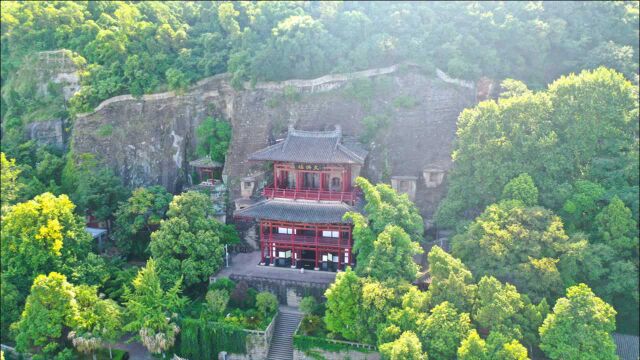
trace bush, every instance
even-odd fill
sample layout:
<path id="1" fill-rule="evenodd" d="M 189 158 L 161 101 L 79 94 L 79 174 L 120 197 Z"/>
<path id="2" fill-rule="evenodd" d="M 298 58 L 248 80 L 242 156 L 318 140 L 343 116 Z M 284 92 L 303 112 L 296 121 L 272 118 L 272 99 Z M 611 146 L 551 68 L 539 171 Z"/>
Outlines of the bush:
<path id="1" fill-rule="evenodd" d="M 246 351 L 246 333 L 237 326 L 216 322 L 207 321 L 203 319 L 196 319 L 184 318 L 181 324 L 180 340 L 176 352 L 179 356 L 194 360 L 215 359 L 220 351 L 225 351 L 236 354 L 244 354 Z"/>
<path id="2" fill-rule="evenodd" d="M 223 316 L 227 308 L 229 301 L 229 294 L 226 290 L 218 289 L 214 289 L 208 291 L 205 297 L 206 301 L 204 305 L 204 310 L 207 316 L 212 318 L 217 319 Z"/>
<path id="3" fill-rule="evenodd" d="M 249 289 L 248 284 L 244 281 L 240 281 L 235 287 L 232 291 L 230 297 L 232 306 L 239 308 L 248 308 L 252 306 L 245 305 L 249 302 L 249 293 L 248 295 Z"/>
<path id="4" fill-rule="evenodd" d="M 269 292 L 259 292 L 256 297 L 256 307 L 260 313 L 266 318 L 270 314 L 275 313 L 278 307 L 278 300 L 276 296 Z"/>
<path id="5" fill-rule="evenodd" d="M 304 316 L 304 317 L 300 325 L 300 329 L 305 335 L 316 336 L 323 335 L 326 331 L 322 318 L 316 315 L 308 314 Z"/>
<path id="6" fill-rule="evenodd" d="M 308 296 L 303 298 L 300 302 L 299 307 L 300 311 L 307 315 L 315 313 L 318 306 L 318 302 L 316 300 L 313 296 Z"/>
<path id="7" fill-rule="evenodd" d="M 210 284 L 208 289 L 211 290 L 225 290 L 230 294 L 233 292 L 236 287 L 236 283 L 232 280 L 228 278 L 224 277 L 218 279 L 214 282 Z"/>

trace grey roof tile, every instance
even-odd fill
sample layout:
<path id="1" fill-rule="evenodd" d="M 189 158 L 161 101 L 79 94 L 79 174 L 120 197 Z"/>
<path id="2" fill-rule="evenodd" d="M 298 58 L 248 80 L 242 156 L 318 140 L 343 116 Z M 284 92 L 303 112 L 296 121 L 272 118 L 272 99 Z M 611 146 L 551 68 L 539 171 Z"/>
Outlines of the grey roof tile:
<path id="1" fill-rule="evenodd" d="M 616 352 L 621 360 L 638 360 L 640 355 L 640 351 L 639 342 L 640 338 L 638 336 L 621 334 L 619 333 L 614 333 L 613 336 L 614 341 L 616 344 Z"/>
<path id="2" fill-rule="evenodd" d="M 335 131 L 307 131 L 297 130 L 290 126 L 286 139 L 283 141 L 258 151 L 249 156 L 249 160 L 278 161 L 312 163 L 363 164 L 367 153 L 357 142 L 352 139 L 348 139 L 344 144 L 342 141 L 342 133 L 340 127 L 336 127 Z"/>
<path id="3" fill-rule="evenodd" d="M 342 218 L 345 213 L 349 211 L 357 211 L 357 209 L 346 204 L 334 202 L 323 202 L 300 200 L 274 199 L 269 199 L 260 202 L 241 210 L 235 211 L 234 216 L 250 217 L 259 220 L 263 219 L 274 220 L 309 223 L 350 223 L 350 221 L 343 221 Z"/>

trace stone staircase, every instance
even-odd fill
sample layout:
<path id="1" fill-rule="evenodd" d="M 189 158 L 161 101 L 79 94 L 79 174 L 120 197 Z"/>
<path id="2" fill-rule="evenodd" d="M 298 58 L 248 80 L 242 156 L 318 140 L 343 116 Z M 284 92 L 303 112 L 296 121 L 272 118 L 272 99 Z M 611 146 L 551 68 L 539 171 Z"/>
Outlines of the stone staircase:
<path id="1" fill-rule="evenodd" d="M 302 314 L 294 308 L 284 307 L 280 307 L 278 318 L 277 317 L 275 327 L 268 354 L 268 360 L 289 360 L 293 359 L 293 335 L 299 324 L 302 318 Z"/>

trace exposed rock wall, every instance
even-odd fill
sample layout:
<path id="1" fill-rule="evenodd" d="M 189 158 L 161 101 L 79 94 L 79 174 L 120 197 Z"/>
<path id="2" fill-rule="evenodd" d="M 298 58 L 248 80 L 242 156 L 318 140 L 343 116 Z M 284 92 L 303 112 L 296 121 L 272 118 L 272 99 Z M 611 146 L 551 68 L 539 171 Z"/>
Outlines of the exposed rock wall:
<path id="1" fill-rule="evenodd" d="M 240 193 L 239 179 L 251 173 L 260 171 L 264 165 L 247 162 L 248 155 L 282 137 L 290 124 L 297 128 L 312 130 L 332 129 L 337 124 L 341 125 L 344 133 L 350 135 L 361 135 L 364 129 L 362 120 L 367 116 L 383 116 L 389 124 L 387 129 L 379 132 L 369 145 L 371 152 L 362 174 L 376 181 L 385 180 L 394 175 L 411 175 L 419 177 L 415 201 L 428 218 L 443 195 L 444 187 L 426 189 L 421 173 L 424 168 L 435 163 L 449 165 L 458 113 L 475 103 L 475 86 L 448 78 L 439 73 L 433 76 L 423 74 L 416 68 L 409 66 L 394 66 L 348 74 L 335 74 L 316 79 L 258 83 L 240 91 L 231 88 L 227 74 L 202 80 L 183 94 L 177 95 L 171 92 L 144 96 L 138 99 L 125 95 L 106 100 L 92 113 L 81 115 L 76 119 L 73 135 L 73 146 L 76 153 L 90 152 L 100 156 L 131 186 L 161 184 L 173 191 L 179 191 L 186 180 L 187 160 L 192 160 L 195 147 L 195 129 L 206 116 L 222 117 L 232 124 L 233 136 L 225 164 L 224 174 L 233 201 Z"/>

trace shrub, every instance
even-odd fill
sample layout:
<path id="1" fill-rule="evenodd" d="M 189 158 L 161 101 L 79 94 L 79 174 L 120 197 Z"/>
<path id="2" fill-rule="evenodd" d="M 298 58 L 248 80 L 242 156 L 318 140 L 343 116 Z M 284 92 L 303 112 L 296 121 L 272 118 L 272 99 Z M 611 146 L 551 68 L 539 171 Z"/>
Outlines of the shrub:
<path id="1" fill-rule="evenodd" d="M 393 101 L 393 105 L 397 108 L 409 109 L 414 107 L 418 105 L 418 104 L 417 100 L 410 96 L 398 96 L 400 97 L 396 97 Z"/>
<path id="2" fill-rule="evenodd" d="M 259 292 L 256 297 L 256 307 L 260 313 L 266 318 L 270 314 L 274 314 L 278 307 L 278 300 L 276 296 L 269 292 Z"/>
<path id="3" fill-rule="evenodd" d="M 249 302 L 248 295 L 249 289 L 248 284 L 244 281 L 240 281 L 235 287 L 232 291 L 230 297 L 232 306 L 239 308 L 248 308 L 251 306 L 246 306 L 247 302 Z"/>
<path id="4" fill-rule="evenodd" d="M 236 286 L 236 283 L 232 280 L 228 278 L 224 277 L 219 279 L 209 285 L 209 290 L 225 290 L 229 293 L 232 293 Z"/>
<path id="5" fill-rule="evenodd" d="M 317 309 L 318 305 L 317 301 L 316 300 L 313 296 L 308 296 L 303 298 L 300 302 L 299 307 L 300 311 L 307 315 L 315 313 Z"/>
<path id="6" fill-rule="evenodd" d="M 325 332 L 324 323 L 320 317 L 316 315 L 306 314 L 301 322 L 300 327 L 301 331 L 306 335 L 314 336 L 318 336 Z"/>
<path id="7" fill-rule="evenodd" d="M 213 289 L 208 291 L 205 298 L 206 300 L 204 307 L 206 314 L 210 316 L 215 319 L 217 319 L 224 315 L 225 311 L 227 308 L 229 301 L 229 294 L 226 290 L 220 289 Z"/>

